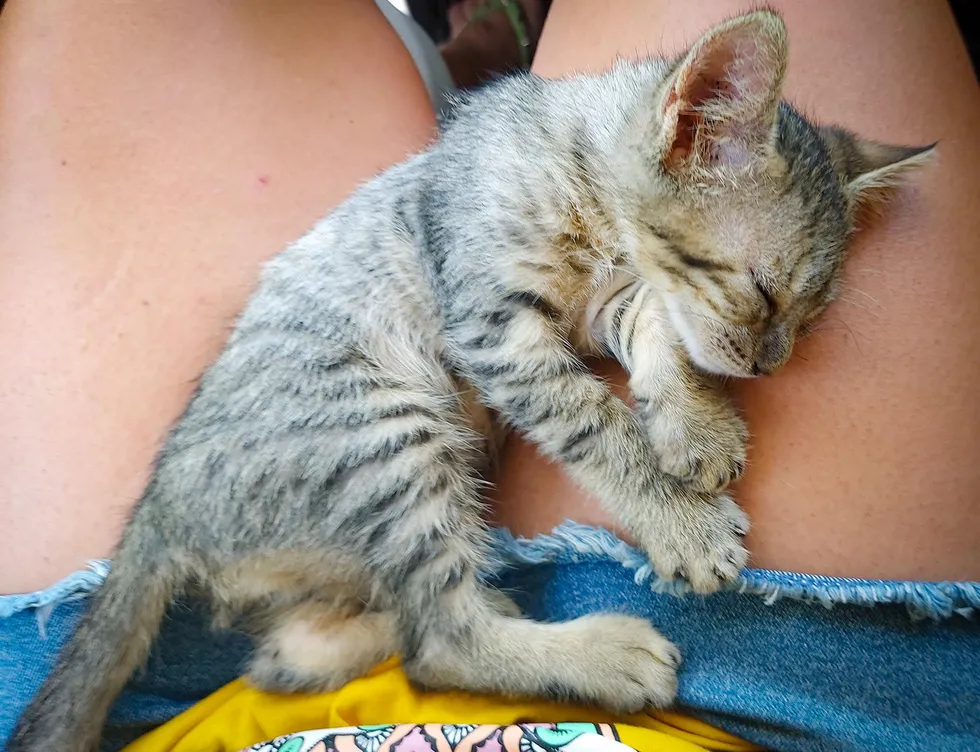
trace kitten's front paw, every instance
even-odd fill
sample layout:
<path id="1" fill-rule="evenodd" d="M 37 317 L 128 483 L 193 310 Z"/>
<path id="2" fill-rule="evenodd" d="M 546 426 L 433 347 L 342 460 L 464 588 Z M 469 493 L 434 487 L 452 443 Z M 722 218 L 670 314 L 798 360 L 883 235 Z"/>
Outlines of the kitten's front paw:
<path id="1" fill-rule="evenodd" d="M 648 707 L 667 707 L 674 701 L 677 689 L 677 670 L 682 661 L 679 650 L 644 619 L 619 614 L 593 614 L 565 624 L 563 629 L 570 635 L 575 634 L 575 641 L 557 643 L 551 660 L 561 661 L 577 675 L 568 686 L 561 682 L 548 688 L 557 699 L 578 701 L 597 705 L 616 714 L 634 714 Z M 568 655 L 561 655 L 564 646 L 574 646 Z"/>
<path id="2" fill-rule="evenodd" d="M 653 410 L 641 410 L 641 416 L 646 423 L 651 441 L 657 452 L 661 471 L 681 480 L 695 490 L 717 494 L 741 476 L 745 468 L 748 433 L 746 424 L 734 409 L 702 413 L 664 408 Z"/>
<path id="3" fill-rule="evenodd" d="M 735 580 L 749 558 L 741 540 L 750 528 L 746 513 L 729 497 L 724 495 L 706 497 L 679 486 L 676 494 L 661 507 L 661 512 L 651 530 L 637 533 L 637 537 L 649 557 L 657 574 L 666 579 L 684 579 L 699 593 L 710 593 L 716 591 L 725 583 Z"/>

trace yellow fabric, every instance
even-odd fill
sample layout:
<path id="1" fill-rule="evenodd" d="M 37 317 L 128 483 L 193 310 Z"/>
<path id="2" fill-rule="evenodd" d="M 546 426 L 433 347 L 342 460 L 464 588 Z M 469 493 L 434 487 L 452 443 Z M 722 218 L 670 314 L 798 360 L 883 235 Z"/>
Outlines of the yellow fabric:
<path id="1" fill-rule="evenodd" d="M 750 752 L 761 749 L 694 719 L 670 712 L 654 712 L 619 719 L 595 710 L 545 702 L 513 700 L 454 692 L 422 693 L 412 688 L 396 661 L 391 660 L 335 692 L 316 695 L 278 695 L 262 693 L 238 679 L 127 747 L 123 752 L 233 752 L 290 733 L 307 730 L 381 724 L 424 723 L 508 725 L 518 723 L 582 722 L 615 724 L 622 742 L 641 752 L 701 752 L 706 749 L 727 752 Z"/>

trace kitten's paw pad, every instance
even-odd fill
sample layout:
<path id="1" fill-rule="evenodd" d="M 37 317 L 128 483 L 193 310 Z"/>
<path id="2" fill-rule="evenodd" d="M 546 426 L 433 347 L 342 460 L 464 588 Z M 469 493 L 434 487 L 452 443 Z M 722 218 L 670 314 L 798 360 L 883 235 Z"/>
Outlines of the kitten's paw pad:
<path id="1" fill-rule="evenodd" d="M 710 493 L 718 493 L 740 477 L 745 469 L 748 432 L 744 421 L 735 414 L 721 418 L 717 416 L 703 420 L 690 415 L 683 418 L 673 418 L 663 415 L 649 422 L 650 438 L 657 452 L 661 471 L 681 480 L 695 490 Z"/>
<path id="2" fill-rule="evenodd" d="M 566 699 L 579 698 L 598 705 L 612 712 L 628 714 L 638 712 L 647 707 L 667 707 L 675 700 L 677 689 L 677 669 L 682 661 L 679 649 L 642 618 L 605 614 L 585 617 L 580 622 L 585 628 L 577 655 L 568 657 L 569 662 L 575 661 L 585 669 L 587 678 L 585 686 L 571 688 Z"/>
<path id="3" fill-rule="evenodd" d="M 729 497 L 721 495 L 707 498 L 696 496 L 689 498 L 679 497 L 668 503 L 657 530 L 638 537 L 647 553 L 656 572 L 665 579 L 685 579 L 695 592 L 707 594 L 716 591 L 726 583 L 735 580 L 748 561 L 748 553 L 741 540 L 749 529 L 749 520 L 744 511 Z"/>
<path id="4" fill-rule="evenodd" d="M 332 692 L 358 677 L 343 671 L 325 674 L 316 674 L 303 668 L 287 665 L 277 650 L 260 648 L 254 655 L 247 673 L 247 682 L 258 689 L 267 692 L 281 694 Z"/>

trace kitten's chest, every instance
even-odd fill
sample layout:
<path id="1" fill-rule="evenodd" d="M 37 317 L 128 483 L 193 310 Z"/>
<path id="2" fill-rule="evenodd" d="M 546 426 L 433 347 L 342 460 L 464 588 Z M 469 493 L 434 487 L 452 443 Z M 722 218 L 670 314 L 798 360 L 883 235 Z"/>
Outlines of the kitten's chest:
<path id="1" fill-rule="evenodd" d="M 548 301 L 557 310 L 561 311 L 564 323 L 569 332 L 578 328 L 587 310 L 597 295 L 601 295 L 626 265 L 626 252 L 621 234 L 607 212 L 597 204 L 588 202 L 577 202 L 563 207 L 553 215 L 548 232 L 539 236 L 518 259 L 516 267 L 522 276 L 525 289 L 532 289 Z"/>

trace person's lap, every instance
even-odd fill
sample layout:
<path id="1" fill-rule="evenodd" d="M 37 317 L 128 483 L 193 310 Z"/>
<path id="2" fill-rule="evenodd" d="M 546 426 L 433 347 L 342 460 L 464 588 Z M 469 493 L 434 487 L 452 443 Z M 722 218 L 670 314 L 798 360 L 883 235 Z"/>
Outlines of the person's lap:
<path id="1" fill-rule="evenodd" d="M 784 751 L 929 749 L 937 752 L 974 748 L 980 741 L 980 720 L 975 711 L 975 698 L 980 695 L 980 631 L 973 616 L 980 608 L 980 583 L 940 583 L 849 579 L 750 569 L 733 588 L 708 598 L 683 596 L 653 577 L 643 554 L 607 532 L 588 526 L 564 525 L 551 534 L 518 541 L 501 531 L 496 552 L 500 567 L 492 579 L 509 593 L 529 617 L 546 621 L 564 621 L 601 610 L 645 616 L 680 647 L 684 656 L 677 709 L 757 744 Z M 245 633 L 211 630 L 207 606 L 189 599 L 172 608 L 144 670 L 135 675 L 111 711 L 102 749 L 116 750 L 189 708 L 243 673 L 253 648 Z M 0 678 L 0 744 L 6 739 L 18 713 L 40 685 L 86 606 L 80 597 L 98 586 L 104 567 L 35 598 L 34 608 L 0 597 Z"/>
<path id="2" fill-rule="evenodd" d="M 153 0 L 139 3 L 9 0 L 0 14 L 0 312 L 0 531 L 0 593 L 28 593 L 0 598 L 0 747 L 18 714 L 43 679 L 84 608 L 83 596 L 100 582 L 99 572 L 72 572 L 109 554 L 147 475 L 159 439 L 181 410 L 200 372 L 217 352 L 262 263 L 366 179 L 435 136 L 435 119 L 425 87 L 397 36 L 372 2 L 297 0 L 286 3 Z M 237 673 L 241 653 L 178 609 L 152 665 L 174 667 L 174 673 L 159 675 L 151 668 L 114 712 L 114 720 L 131 729 L 161 722 Z M 173 645 L 184 661 L 175 663 L 166 646 Z"/>
<path id="3" fill-rule="evenodd" d="M 362 181 L 435 137 L 435 120 L 427 92 L 403 45 L 375 5 L 361 0 L 266 2 L 262 0 L 152 0 L 138 3 L 74 0 L 8 0 L 0 18 L 0 290 L 0 526 L 8 538 L 0 550 L 0 593 L 37 590 L 111 550 L 143 485 L 158 443 L 189 397 L 200 372 L 217 353 L 257 277 L 259 264 L 298 236 Z"/>
<path id="4" fill-rule="evenodd" d="M 840 0 L 818 3 L 786 0 L 770 4 L 784 13 L 791 38 L 786 96 L 819 122 L 835 122 L 872 138 L 913 144 L 939 141 L 939 162 L 916 179 L 915 187 L 855 239 L 842 298 L 827 312 L 817 333 L 799 345 L 791 364 L 776 376 L 734 384 L 753 433 L 748 470 L 736 494 L 754 522 L 749 544 L 755 566 L 842 576 L 926 579 L 980 579 L 980 557 L 975 542 L 980 526 L 980 470 L 975 460 L 980 431 L 980 390 L 975 389 L 973 369 L 980 360 L 980 244 L 972 218 L 980 205 L 980 145 L 974 127 L 980 116 L 980 92 L 946 1 Z M 710 24 L 755 6 L 747 0 L 706 0 L 684 3 L 650 0 L 603 5 L 584 0 L 555 3 L 535 57 L 535 70 L 547 76 L 606 67 L 617 56 L 679 49 Z M 605 525 L 612 524 L 560 474 L 519 441 L 514 441 L 499 482 L 499 519 L 522 534 L 544 533 L 567 517 Z M 622 375 L 610 367 L 609 378 L 623 384 Z"/>
<path id="5" fill-rule="evenodd" d="M 374 170 L 421 146 L 431 134 L 432 111 L 404 53 L 378 53 L 399 46 L 381 19 L 353 2 L 320 17 L 314 3 L 298 3 L 276 23 L 261 25 L 255 3 L 216 11 L 184 28 L 171 1 L 141 18 L 118 18 L 114 33 L 136 36 L 126 50 L 92 26 L 75 26 L 73 55 L 104 45 L 83 82 L 38 60 L 48 43 L 67 44 L 43 17 L 49 6 L 13 1 L 0 17 L 0 134 L 24 148 L 5 157 L 0 192 L 0 342 L 6 366 L 0 378 L 2 512 L 9 543 L 0 550 L 1 593 L 36 590 L 109 550 L 145 475 L 155 442 L 185 400 L 194 376 L 214 354 L 260 263 Z M 971 460 L 980 422 L 980 398 L 965 376 L 976 359 L 980 273 L 968 222 L 978 203 L 980 155 L 968 135 L 980 103 L 954 28 L 924 3 L 906 5 L 914 23 L 885 8 L 785 3 L 793 46 L 789 94 L 820 116 L 890 140 L 942 141 L 943 159 L 912 198 L 861 238 L 849 282 L 863 293 L 834 309 L 825 335 L 807 344 L 786 373 L 741 389 L 755 437 L 752 466 L 738 494 L 754 517 L 754 563 L 770 568 L 838 576 L 980 581 L 975 541 L 980 478 Z M 938 701 L 943 710 L 918 723 L 917 733 L 980 734 L 950 694 L 980 673 L 950 656 L 976 654 L 977 630 L 955 612 L 976 604 L 969 586 L 951 591 L 917 582 L 891 586 L 815 578 L 795 590 L 776 576 L 750 572 L 759 591 L 683 600 L 655 592 L 624 563 L 622 543 L 595 549 L 592 531 L 580 546 L 547 538 L 528 545 L 506 580 L 534 617 L 556 620 L 607 607 L 647 614 L 686 650 L 680 700 L 689 708 L 752 738 L 779 726 L 814 750 L 837 712 L 906 728 L 917 720 L 904 708 Z M 677 48 L 702 28 L 737 9 L 734 1 L 696 4 L 622 3 L 605 7 L 569 0 L 554 5 L 535 63 L 544 75 L 606 64 L 616 53 Z M 135 679 L 113 714 L 119 724 L 154 724 L 216 688 L 240 670 L 248 645 L 234 637 L 206 636 L 204 617 L 178 608 L 145 673 Z M 497 520 L 521 533 L 541 534 L 568 517 L 607 526 L 595 507 L 531 449 L 513 441 L 498 485 Z M 51 591 L 46 608 L 0 600 L 3 683 L 29 695 L 84 605 Z M 31 134 L 39 80 L 54 80 L 52 106 L 65 108 L 68 124 Z M 157 81 L 156 96 L 130 91 L 117 67 L 145 56 L 144 79 Z M 873 609 L 849 605 L 830 610 L 786 597 L 766 606 L 778 593 L 880 603 Z M 904 614 L 907 606 L 934 605 L 941 621 L 914 622 Z M 114 95 L 117 109 L 93 114 L 90 103 Z M 178 40 L 196 61 L 171 60 Z M 255 48 L 226 44 L 232 28 Z M 351 40 L 333 49 L 323 37 L 343 34 Z M 207 104 L 221 90 L 229 98 L 220 108 Z"/>
<path id="6" fill-rule="evenodd" d="M 549 557 L 516 577 L 523 590 L 536 593 L 529 612 L 537 617 L 570 618 L 590 610 L 612 608 L 646 614 L 682 647 L 686 659 L 678 698 L 682 707 L 752 741 L 782 749 L 914 748 L 955 749 L 980 745 L 980 724 L 968 704 L 954 708 L 961 689 L 973 697 L 976 661 L 960 662 L 980 646 L 975 616 L 980 578 L 980 480 L 974 459 L 980 432 L 980 393 L 972 385 L 972 366 L 980 360 L 980 247 L 969 219 L 980 204 L 980 152 L 972 131 L 980 110 L 980 93 L 946 3 L 783 3 L 774 3 L 785 15 L 792 39 L 787 96 L 823 121 L 835 121 L 869 136 L 911 143 L 941 142 L 942 161 L 907 199 L 860 235 L 855 244 L 843 300 L 829 311 L 820 335 L 802 344 L 788 369 L 772 378 L 735 385 L 754 435 L 749 470 L 736 492 L 753 519 L 752 564 L 735 591 L 704 599 L 679 599 L 636 585 L 616 564 L 643 565 L 596 545 L 590 531 L 555 546 L 538 539 Z M 751 6 L 739 0 L 679 4 L 663 2 L 623 3 L 601 8 L 584 0 L 569 0 L 554 7 L 534 65 L 543 76 L 606 66 L 612 58 L 666 45 L 678 49 L 704 26 Z M 517 438 L 510 443 L 497 490 L 497 521 L 529 537 L 547 532 L 567 518 L 615 527 L 563 474 Z M 621 388 L 625 378 L 611 365 L 603 373 Z"/>

